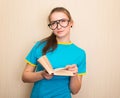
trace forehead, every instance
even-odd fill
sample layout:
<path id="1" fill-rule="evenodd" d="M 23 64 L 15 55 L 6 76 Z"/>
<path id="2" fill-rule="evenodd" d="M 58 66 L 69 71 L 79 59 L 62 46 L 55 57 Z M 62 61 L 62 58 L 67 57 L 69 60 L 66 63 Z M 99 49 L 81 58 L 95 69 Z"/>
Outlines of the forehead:
<path id="1" fill-rule="evenodd" d="M 56 12 L 52 13 L 50 17 L 50 21 L 54 21 L 62 19 L 69 19 L 67 15 L 65 13 L 61 12 Z"/>

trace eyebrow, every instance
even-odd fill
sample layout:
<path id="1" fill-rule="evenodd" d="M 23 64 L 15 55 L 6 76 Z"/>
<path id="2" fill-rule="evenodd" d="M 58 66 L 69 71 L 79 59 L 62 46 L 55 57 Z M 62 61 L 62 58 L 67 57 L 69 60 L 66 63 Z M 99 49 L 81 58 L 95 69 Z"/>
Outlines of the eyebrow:
<path id="1" fill-rule="evenodd" d="M 54 22 L 64 19 L 66 20 L 66 18 L 62 18 L 57 20 L 51 21 L 49 22 Z M 69 20 L 68 18 L 67 20 Z"/>

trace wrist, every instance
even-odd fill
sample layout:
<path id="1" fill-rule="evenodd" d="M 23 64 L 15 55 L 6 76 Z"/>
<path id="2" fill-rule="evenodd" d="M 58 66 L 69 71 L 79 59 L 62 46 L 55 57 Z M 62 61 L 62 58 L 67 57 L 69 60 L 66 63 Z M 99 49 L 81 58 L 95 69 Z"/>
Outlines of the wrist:
<path id="1" fill-rule="evenodd" d="M 44 79 L 44 71 L 41 71 L 41 78 Z"/>
<path id="2" fill-rule="evenodd" d="M 77 73 L 74 73 L 73 77 L 72 75 L 71 78 L 75 78 L 79 76 L 78 75 Z"/>

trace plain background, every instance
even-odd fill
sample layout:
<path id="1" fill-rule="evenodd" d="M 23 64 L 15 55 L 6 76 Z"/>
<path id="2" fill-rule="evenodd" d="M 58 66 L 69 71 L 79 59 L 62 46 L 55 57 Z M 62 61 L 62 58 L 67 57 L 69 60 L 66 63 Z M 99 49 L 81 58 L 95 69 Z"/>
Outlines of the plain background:
<path id="1" fill-rule="evenodd" d="M 86 51 L 87 57 L 87 74 L 83 77 L 83 81 L 81 90 L 78 94 L 73 96 L 73 98 L 120 98 L 120 38 L 120 0 L 0 0 L 0 98 L 29 98 L 30 92 L 31 92 L 31 88 L 33 84 L 25 83 L 21 82 L 21 77 L 23 70 L 25 66 L 25 62 L 24 61 L 25 57 L 35 43 L 37 41 L 49 35 L 51 31 L 47 26 L 47 19 L 48 15 L 52 8 L 59 6 L 65 7 L 70 11 L 74 21 L 74 25 L 71 31 L 71 38 L 73 42 Z"/>

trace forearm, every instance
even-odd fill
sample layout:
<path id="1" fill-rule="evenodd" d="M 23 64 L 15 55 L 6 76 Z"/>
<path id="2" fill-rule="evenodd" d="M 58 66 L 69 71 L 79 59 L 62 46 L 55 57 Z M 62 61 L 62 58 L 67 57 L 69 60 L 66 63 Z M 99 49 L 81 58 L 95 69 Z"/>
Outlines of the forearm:
<path id="1" fill-rule="evenodd" d="M 42 72 L 44 71 L 39 71 L 41 72 L 24 72 L 22 78 L 23 81 L 29 83 L 33 83 L 39 80 L 42 80 L 43 79 Z"/>
<path id="2" fill-rule="evenodd" d="M 70 87 L 72 94 L 77 94 L 79 91 L 81 87 L 82 80 L 82 76 L 76 75 L 77 76 L 72 76 L 70 80 Z"/>

